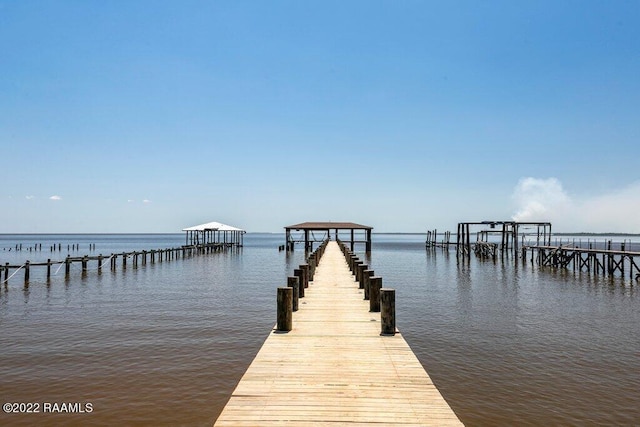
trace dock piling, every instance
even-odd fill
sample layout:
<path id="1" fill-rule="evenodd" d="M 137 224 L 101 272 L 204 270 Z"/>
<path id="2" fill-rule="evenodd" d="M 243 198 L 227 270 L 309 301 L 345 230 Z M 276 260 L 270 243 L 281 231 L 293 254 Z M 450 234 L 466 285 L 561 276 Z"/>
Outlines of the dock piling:
<path id="1" fill-rule="evenodd" d="M 284 332 L 292 331 L 292 323 L 293 317 L 292 313 L 293 309 L 293 288 L 289 287 L 279 287 L 277 290 L 277 331 Z"/>
<path id="2" fill-rule="evenodd" d="M 25 273 L 24 276 L 24 281 L 25 287 L 27 287 L 29 283 L 30 275 L 30 261 L 27 260 L 25 263 L 24 268 Z"/>
<path id="3" fill-rule="evenodd" d="M 298 311 L 299 303 L 299 282 L 298 277 L 292 276 L 291 276 L 287 278 L 287 286 L 292 288 L 293 289 L 292 300 L 292 311 L 294 312 Z"/>
<path id="4" fill-rule="evenodd" d="M 369 282 L 370 312 L 380 312 L 380 290 L 382 287 L 382 277 L 375 276 L 370 278 Z"/>
<path id="5" fill-rule="evenodd" d="M 294 269 L 294 276 L 298 278 L 299 288 L 299 298 L 304 298 L 305 294 L 304 279 L 304 275 L 303 270 L 299 268 L 300 269 Z"/>
<path id="6" fill-rule="evenodd" d="M 396 325 L 395 318 L 395 290 L 388 288 L 380 288 L 380 301 L 381 323 L 381 335 L 395 335 L 395 329 Z"/>

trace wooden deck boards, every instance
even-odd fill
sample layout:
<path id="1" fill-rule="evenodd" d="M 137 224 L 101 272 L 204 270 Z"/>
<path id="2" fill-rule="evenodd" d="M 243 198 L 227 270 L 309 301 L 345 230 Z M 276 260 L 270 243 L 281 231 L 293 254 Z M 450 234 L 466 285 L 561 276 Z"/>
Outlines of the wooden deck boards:
<path id="1" fill-rule="evenodd" d="M 393 336 L 380 336 L 380 313 L 369 313 L 369 302 L 363 299 L 363 292 L 358 287 L 337 244 L 330 242 L 316 271 L 314 280 L 305 291 L 305 298 L 300 299 L 299 311 L 294 313 L 293 330 L 287 333 L 272 332 L 245 373 L 214 426 L 273 426 L 285 424 L 299 426 L 366 426 L 370 425 L 441 426 L 462 424 L 443 398 L 400 333 Z"/>

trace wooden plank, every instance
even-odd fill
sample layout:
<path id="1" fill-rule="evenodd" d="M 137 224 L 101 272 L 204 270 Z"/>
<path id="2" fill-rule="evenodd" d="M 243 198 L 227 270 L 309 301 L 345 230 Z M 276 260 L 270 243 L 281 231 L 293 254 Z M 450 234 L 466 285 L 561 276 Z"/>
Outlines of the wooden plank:
<path id="1" fill-rule="evenodd" d="M 293 314 L 293 329 L 288 333 L 272 332 L 245 373 L 214 425 L 218 426 L 281 425 L 314 426 L 347 424 L 351 426 L 383 425 L 426 426 L 463 425 L 446 402 L 400 333 L 390 336 L 381 336 L 380 313 L 369 313 L 369 301 L 364 300 L 363 291 L 355 281 L 337 244 L 330 242 L 316 270 L 314 279 L 299 302 L 299 310 Z"/>

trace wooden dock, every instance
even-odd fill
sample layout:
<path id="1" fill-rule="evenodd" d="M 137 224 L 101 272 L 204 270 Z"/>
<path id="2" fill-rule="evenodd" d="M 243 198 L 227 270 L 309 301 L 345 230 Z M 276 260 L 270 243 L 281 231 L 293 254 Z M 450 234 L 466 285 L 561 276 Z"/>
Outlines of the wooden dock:
<path id="1" fill-rule="evenodd" d="M 381 336 L 380 313 L 369 312 L 369 301 L 364 300 L 363 293 L 349 270 L 345 259 L 336 242 L 329 242 L 304 297 L 299 300 L 299 310 L 293 314 L 293 329 L 289 332 L 272 332 L 245 373 L 216 422 L 214 426 L 274 426 L 278 425 L 307 426 L 356 426 L 375 425 L 434 426 L 463 425 L 446 402 L 400 333 L 390 336 Z"/>
<path id="2" fill-rule="evenodd" d="M 618 273 L 622 278 L 628 274 L 630 279 L 640 279 L 640 268 L 634 261 L 640 257 L 640 252 L 626 251 L 623 243 L 621 250 L 612 250 L 610 241 L 607 249 L 587 249 L 569 245 L 565 246 L 523 246 L 522 251 L 522 259 L 527 260 L 527 251 L 531 251 L 531 262 L 533 263 L 537 260 L 538 265 L 566 269 L 571 265 L 573 271 L 585 271 L 597 274 L 601 273 L 612 276 Z M 534 253 L 538 254 L 534 258 Z"/>
<path id="3" fill-rule="evenodd" d="M 157 262 L 169 261 L 180 258 L 184 259 L 196 255 L 207 254 L 226 250 L 235 247 L 230 243 L 206 243 L 208 244 L 189 245 L 173 248 L 116 253 L 105 256 L 101 254 L 94 256 L 85 255 L 73 257 L 69 255 L 63 260 L 53 260 L 49 259 L 45 262 L 34 262 L 26 261 L 20 265 L 11 265 L 7 263 L 0 266 L 0 284 L 7 286 L 9 279 L 22 270 L 24 271 L 24 285 L 29 286 L 30 270 L 35 267 L 46 267 L 46 280 L 50 281 L 52 274 L 52 268 L 58 265 L 58 270 L 64 265 L 64 276 L 68 279 L 70 275 L 71 266 L 76 263 L 80 263 L 82 274 L 87 274 L 89 261 L 97 261 L 96 269 L 100 274 L 104 266 L 109 262 L 111 271 L 115 271 L 120 258 L 123 271 L 127 269 L 127 260 L 131 258 L 131 264 L 134 269 L 140 265 L 145 266 L 148 258 L 151 265 Z M 10 270 L 14 270 L 13 274 L 9 275 Z M 4 279 L 1 278 L 4 273 Z"/>

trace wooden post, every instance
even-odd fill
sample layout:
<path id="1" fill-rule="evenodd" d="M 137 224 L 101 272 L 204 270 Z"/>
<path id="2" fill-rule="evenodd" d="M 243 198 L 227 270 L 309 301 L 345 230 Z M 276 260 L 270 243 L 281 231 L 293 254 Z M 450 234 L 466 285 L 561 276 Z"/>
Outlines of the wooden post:
<path id="1" fill-rule="evenodd" d="M 277 331 L 287 332 L 292 330 L 292 322 L 293 318 L 292 311 L 293 289 L 289 287 L 279 287 L 277 290 Z"/>
<path id="2" fill-rule="evenodd" d="M 359 264 L 358 266 L 357 275 L 357 279 L 359 283 L 359 289 L 364 289 L 364 271 L 368 269 L 368 265 L 366 264 Z"/>
<path id="3" fill-rule="evenodd" d="M 25 286 L 28 286 L 29 282 L 30 274 L 30 261 L 27 260 L 25 263 L 24 270 L 25 268 L 24 282 Z"/>
<path id="4" fill-rule="evenodd" d="M 292 309 L 294 312 L 299 310 L 299 283 L 298 278 L 294 276 L 291 276 L 287 278 L 287 286 L 293 288 L 292 305 Z"/>
<path id="5" fill-rule="evenodd" d="M 370 280 L 371 278 L 374 274 L 374 270 L 366 270 L 363 272 L 364 292 L 364 300 L 369 300 L 370 286 Z"/>
<path id="6" fill-rule="evenodd" d="M 304 288 L 308 288 L 309 286 L 309 265 L 307 264 L 303 264 L 299 266 L 303 273 L 303 280 Z"/>
<path id="7" fill-rule="evenodd" d="M 363 261 L 357 258 L 353 261 L 352 271 L 353 277 L 354 275 L 354 280 L 358 281 L 358 267 L 359 265 L 364 263 Z"/>
<path id="8" fill-rule="evenodd" d="M 354 251 L 354 229 L 350 229 L 350 250 L 353 251 Z"/>
<path id="9" fill-rule="evenodd" d="M 48 259 L 47 262 L 47 277 L 46 275 L 47 280 L 49 280 L 51 275 L 51 259 Z"/>
<path id="10" fill-rule="evenodd" d="M 8 261 L 6 264 L 5 262 L 4 275 L 4 283 L 7 284 L 8 282 L 9 265 Z"/>
<path id="11" fill-rule="evenodd" d="M 305 252 L 308 252 L 309 250 L 309 230 L 305 228 L 304 233 L 305 245 L 304 243 Z"/>
<path id="12" fill-rule="evenodd" d="M 305 294 L 304 279 L 304 274 L 302 269 L 294 269 L 294 276 L 298 277 L 299 285 L 299 298 L 304 298 Z"/>
<path id="13" fill-rule="evenodd" d="M 388 288 L 380 288 L 380 300 L 381 322 L 381 335 L 395 335 L 396 322 L 395 321 L 395 290 Z"/>
<path id="14" fill-rule="evenodd" d="M 88 259 L 87 261 L 87 256 L 84 256 L 82 259 L 82 272 L 85 273 L 86 273 L 87 269 L 87 265 Z"/>
<path id="15" fill-rule="evenodd" d="M 122 266 L 123 270 L 126 269 L 126 262 L 127 256 L 125 252 L 123 252 L 122 255 Z"/>
<path id="16" fill-rule="evenodd" d="M 309 269 L 309 280 L 312 281 L 315 274 L 315 270 L 317 266 L 318 260 L 319 259 L 316 253 L 312 253 L 309 257 L 308 259 Z"/>
<path id="17" fill-rule="evenodd" d="M 68 278 L 70 273 L 70 256 L 68 255 L 65 260 L 65 277 Z"/>
<path id="18" fill-rule="evenodd" d="M 376 277 L 370 277 L 370 288 L 369 292 L 370 302 L 370 312 L 380 312 L 380 290 L 382 287 L 382 277 Z"/>

